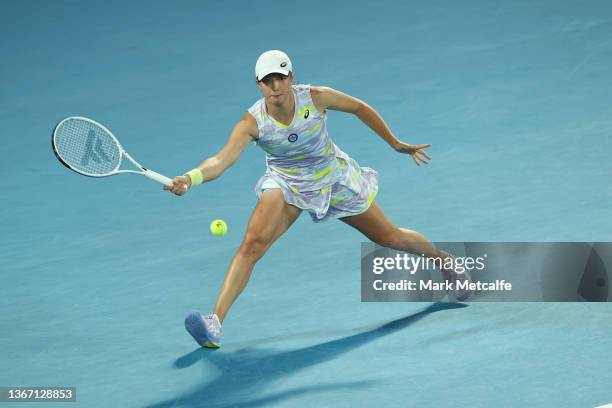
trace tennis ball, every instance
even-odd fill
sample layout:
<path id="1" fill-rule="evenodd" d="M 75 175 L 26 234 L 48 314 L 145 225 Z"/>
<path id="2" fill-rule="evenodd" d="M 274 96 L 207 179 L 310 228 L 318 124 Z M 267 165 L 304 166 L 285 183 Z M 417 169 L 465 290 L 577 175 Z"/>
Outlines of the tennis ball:
<path id="1" fill-rule="evenodd" d="M 210 230 L 213 235 L 218 236 L 222 236 L 226 234 L 227 232 L 227 225 L 224 221 L 220 219 L 215 219 L 210 225 Z"/>

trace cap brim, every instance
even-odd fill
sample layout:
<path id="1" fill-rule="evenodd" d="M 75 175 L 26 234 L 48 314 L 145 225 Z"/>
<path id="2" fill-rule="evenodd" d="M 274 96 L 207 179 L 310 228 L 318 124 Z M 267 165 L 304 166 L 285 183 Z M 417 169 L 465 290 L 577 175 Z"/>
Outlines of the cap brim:
<path id="1" fill-rule="evenodd" d="M 260 75 L 258 75 L 257 80 L 259 81 L 263 79 L 266 76 L 273 73 L 280 73 L 280 74 L 288 76 L 290 72 L 289 70 L 275 69 L 267 70 L 266 70 Z"/>

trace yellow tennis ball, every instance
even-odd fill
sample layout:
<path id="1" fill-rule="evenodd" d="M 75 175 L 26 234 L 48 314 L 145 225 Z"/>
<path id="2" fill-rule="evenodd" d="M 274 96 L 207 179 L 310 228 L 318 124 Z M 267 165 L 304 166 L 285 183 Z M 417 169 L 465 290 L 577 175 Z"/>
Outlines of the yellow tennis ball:
<path id="1" fill-rule="evenodd" d="M 219 219 L 215 219 L 210 225 L 210 230 L 213 235 L 218 236 L 222 236 L 226 234 L 228 229 L 227 225 L 224 220 Z"/>

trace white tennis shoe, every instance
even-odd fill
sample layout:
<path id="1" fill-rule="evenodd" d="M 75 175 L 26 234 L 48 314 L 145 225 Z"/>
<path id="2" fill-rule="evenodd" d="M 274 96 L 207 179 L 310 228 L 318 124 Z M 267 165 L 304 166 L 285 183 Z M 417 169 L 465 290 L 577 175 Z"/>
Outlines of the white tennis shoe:
<path id="1" fill-rule="evenodd" d="M 462 272 L 457 272 L 455 268 L 450 269 L 442 268 L 441 272 L 442 272 L 444 279 L 451 284 L 453 289 L 452 292 L 457 301 L 464 301 L 468 299 L 472 296 L 473 292 L 469 289 L 469 285 L 472 281 L 471 276 L 468 270 L 466 269 Z M 460 281 L 461 283 L 460 287 L 457 286 Z M 454 266 L 454 260 L 453 263 Z"/>
<path id="2" fill-rule="evenodd" d="M 222 326 L 216 314 L 208 315 L 204 316 L 197 311 L 192 311 L 185 319 L 185 328 L 198 344 L 203 347 L 212 348 L 219 348 L 221 345 L 221 334 Z"/>

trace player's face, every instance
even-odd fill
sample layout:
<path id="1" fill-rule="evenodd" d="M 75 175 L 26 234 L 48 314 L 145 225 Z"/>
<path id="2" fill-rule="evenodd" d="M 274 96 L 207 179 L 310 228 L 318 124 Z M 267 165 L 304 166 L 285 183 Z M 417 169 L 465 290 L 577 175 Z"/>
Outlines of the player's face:
<path id="1" fill-rule="evenodd" d="M 257 82 L 258 85 L 264 96 L 268 102 L 277 105 L 282 105 L 288 98 L 291 93 L 291 87 L 293 80 L 292 74 L 288 76 L 278 73 L 273 73 L 266 76 L 261 80 Z"/>

